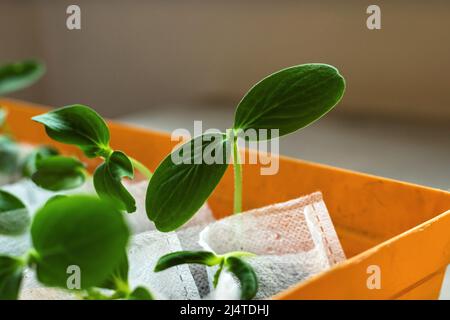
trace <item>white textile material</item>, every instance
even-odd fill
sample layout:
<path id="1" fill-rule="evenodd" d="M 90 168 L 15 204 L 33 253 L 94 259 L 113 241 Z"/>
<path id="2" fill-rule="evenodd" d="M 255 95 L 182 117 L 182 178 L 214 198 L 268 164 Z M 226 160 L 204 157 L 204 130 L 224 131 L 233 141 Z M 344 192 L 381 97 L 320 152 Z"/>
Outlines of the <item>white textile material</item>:
<path id="1" fill-rule="evenodd" d="M 289 201 L 249 211 L 223 219 L 212 224 L 202 231 L 200 236 L 202 246 L 207 250 L 222 254 L 234 251 L 248 251 L 257 255 L 247 260 L 257 274 L 259 287 L 256 299 L 268 298 L 307 278 L 328 268 L 332 265 L 344 260 L 345 256 L 325 205 L 321 193 L 317 192 L 307 196 Z M 216 299 L 236 299 L 236 288 L 239 284 L 235 277 L 221 275 L 217 289 L 213 293 L 212 297 Z M 210 283 L 216 269 L 208 268 Z"/>

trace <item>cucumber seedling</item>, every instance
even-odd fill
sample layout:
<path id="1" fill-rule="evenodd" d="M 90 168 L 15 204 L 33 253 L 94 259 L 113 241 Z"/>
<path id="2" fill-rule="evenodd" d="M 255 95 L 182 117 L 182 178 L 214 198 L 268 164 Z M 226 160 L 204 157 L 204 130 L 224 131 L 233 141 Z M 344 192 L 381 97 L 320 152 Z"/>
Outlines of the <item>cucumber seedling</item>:
<path id="1" fill-rule="evenodd" d="M 98 196 L 113 199 L 121 209 L 131 213 L 136 210 L 136 201 L 122 184 L 122 178 L 134 179 L 134 169 L 140 171 L 146 178 L 150 179 L 152 175 L 151 171 L 138 161 L 121 151 L 113 150 L 110 146 L 110 133 L 107 125 L 100 115 L 89 107 L 82 105 L 70 105 L 33 117 L 33 120 L 44 125 L 48 136 L 59 142 L 78 146 L 88 158 L 100 158 L 104 161 L 96 169 L 92 178 Z M 33 174 L 32 178 L 38 185 L 54 190 L 75 187 L 83 183 L 86 172 L 83 165 L 77 159 L 61 157 L 49 157 L 36 164 L 37 171 Z M 58 176 L 66 181 L 58 185 L 54 185 Z"/>
<path id="2" fill-rule="evenodd" d="M 130 158 L 122 152 L 112 150 L 109 146 L 109 131 L 103 119 L 94 111 L 86 106 L 74 105 L 55 110 L 32 119 L 44 124 L 48 135 L 56 141 L 78 145 L 88 157 L 100 157 L 105 160 L 96 170 L 94 174 L 94 185 L 98 194 L 117 200 L 124 204 L 127 211 L 131 212 L 130 207 L 134 211 L 135 203 L 132 197 L 121 184 L 120 179 L 125 177 L 133 178 L 133 165 L 140 169 L 144 168 L 143 172 L 149 179 L 153 176 L 143 165 Z M 250 265 L 240 258 L 252 254 L 240 252 L 234 252 L 221 256 L 216 255 L 210 252 L 177 252 L 161 257 L 155 269 L 156 273 L 181 263 L 199 263 L 212 266 L 219 265 L 214 282 L 215 286 L 224 267 L 237 276 L 241 283 L 242 298 L 249 299 L 255 295 L 257 290 L 257 280 L 256 275 Z M 36 169 L 32 176 L 32 180 L 40 186 L 54 191 L 76 187 L 83 183 L 86 172 L 82 163 L 75 159 L 56 155 L 44 157 L 38 153 L 34 159 Z M 143 287 L 139 287 L 130 293 L 127 281 L 128 263 L 125 253 L 121 262 L 110 278 L 101 285 L 102 288 L 114 289 L 115 293 L 108 297 L 93 287 L 88 290 L 87 299 L 100 299 L 124 297 L 139 299 L 152 297 Z"/>
<path id="3" fill-rule="evenodd" d="M 252 299 L 256 295 L 258 288 L 258 280 L 256 274 L 251 266 L 241 258 L 244 257 L 250 257 L 254 255 L 247 252 L 231 252 L 224 255 L 217 255 L 212 252 L 206 251 L 181 251 L 170 253 L 161 257 L 156 264 L 154 271 L 159 272 L 178 265 L 185 264 L 198 264 L 210 267 L 215 266 L 219 267 L 214 275 L 213 286 L 216 287 L 223 269 L 225 268 L 236 276 L 240 283 L 240 290 L 241 294 L 240 298 L 246 300 Z"/>
<path id="4" fill-rule="evenodd" d="M 208 198 L 220 181 L 228 166 L 230 144 L 233 151 L 234 181 L 234 213 L 242 212 L 242 169 L 237 140 L 240 134 L 244 135 L 245 139 L 259 141 L 289 134 L 308 125 L 321 117 L 329 111 L 340 101 L 345 89 L 345 81 L 335 68 L 325 64 L 307 64 L 284 69 L 269 76 L 258 83 L 246 94 L 237 107 L 233 128 L 228 129 L 226 133 L 208 133 L 192 139 L 165 158 L 155 171 L 147 190 L 146 205 L 147 215 L 155 224 L 158 230 L 166 232 L 174 230 L 189 220 Z M 251 299 L 256 295 L 258 284 L 256 274 L 250 265 L 241 258 L 250 254 L 243 252 L 232 252 L 221 256 L 207 251 L 181 251 L 169 254 L 160 258 L 155 268 L 156 273 L 178 264 L 193 263 L 219 267 L 214 276 L 213 285 L 217 285 L 221 272 L 225 268 L 236 276 L 240 282 L 242 299 Z M 212 156 L 217 162 L 209 163 L 204 161 L 203 156 L 212 150 L 216 153 Z M 177 156 L 184 160 L 176 162 Z M 250 130 L 254 134 L 247 134 Z M 272 130 L 276 130 L 275 136 Z"/>
<path id="5" fill-rule="evenodd" d="M 272 129 L 278 131 L 277 136 L 283 136 L 296 131 L 314 122 L 331 110 L 340 101 L 345 89 L 345 81 L 336 68 L 325 64 L 305 64 L 284 69 L 266 77 L 251 88 L 239 103 L 235 114 L 233 127 L 225 133 L 207 133 L 194 138 L 175 150 L 161 162 L 155 171 L 147 189 L 146 200 L 146 211 L 148 216 L 155 224 L 157 229 L 164 232 L 173 231 L 188 221 L 206 201 L 220 181 L 228 166 L 228 150 L 233 150 L 234 182 L 234 213 L 242 212 L 242 169 L 237 142 L 238 136 L 244 134 L 246 141 L 260 141 L 274 138 Z M 203 161 L 202 156 L 212 151 L 216 152 L 213 156 L 217 161 L 210 163 Z M 184 161 L 173 161 L 181 157 Z"/>

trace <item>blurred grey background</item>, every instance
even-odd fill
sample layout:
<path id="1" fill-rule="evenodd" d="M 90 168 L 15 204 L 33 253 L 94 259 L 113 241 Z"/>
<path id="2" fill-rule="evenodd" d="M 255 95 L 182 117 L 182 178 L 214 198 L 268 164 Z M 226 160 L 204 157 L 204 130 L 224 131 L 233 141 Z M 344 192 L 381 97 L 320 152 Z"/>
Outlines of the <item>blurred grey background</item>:
<path id="1" fill-rule="evenodd" d="M 450 1 L 288 1 L 250 0 L 208 1 L 182 0 L 164 1 L 112 0 L 54 1 L 0 0 L 1 63 L 35 56 L 47 64 L 48 72 L 40 83 L 14 96 L 23 99 L 52 106 L 82 103 L 92 106 L 104 115 L 142 126 L 165 130 L 182 127 L 193 130 L 193 120 L 204 120 L 204 127 L 226 128 L 231 125 L 235 106 L 246 91 L 258 80 L 270 73 L 287 66 L 311 62 L 324 62 L 337 66 L 347 81 L 347 92 L 341 104 L 323 120 L 281 141 L 281 153 L 300 158 L 445 189 L 450 188 L 450 20 Z M 81 7 L 82 30 L 69 31 L 66 27 L 66 7 L 74 3 Z M 366 26 L 366 7 L 374 3 L 381 7 L 382 30 L 368 30 Z"/>

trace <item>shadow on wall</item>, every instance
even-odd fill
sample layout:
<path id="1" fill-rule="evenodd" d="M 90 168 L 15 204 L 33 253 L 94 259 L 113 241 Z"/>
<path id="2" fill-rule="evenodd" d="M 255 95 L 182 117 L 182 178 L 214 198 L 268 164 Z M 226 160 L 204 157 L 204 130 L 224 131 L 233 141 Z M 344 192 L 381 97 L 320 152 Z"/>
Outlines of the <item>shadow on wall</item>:
<path id="1" fill-rule="evenodd" d="M 450 98 L 447 75 L 450 71 L 450 42 L 441 40 L 448 38 L 450 27 L 450 4 L 442 1 L 389 1 L 377 1 L 382 11 L 382 30 L 367 30 L 366 23 L 368 3 L 357 1 L 323 1 L 319 2 L 295 1 L 231 1 L 211 2 L 190 0 L 178 1 L 121 1 L 115 0 L 77 1 L 82 11 L 82 30 L 66 30 L 66 9 L 73 1 L 23 1 L 3 0 L 0 6 L 0 30 L 14 30 L 2 33 L 2 42 L 9 44 L 0 51 L 0 61 L 11 60 L 32 56 L 41 57 L 48 65 L 48 74 L 40 84 L 18 96 L 33 101 L 57 106 L 79 102 L 91 105 L 107 116 L 114 116 L 136 110 L 177 103 L 186 105 L 223 103 L 233 106 L 254 82 L 277 69 L 306 62 L 326 62 L 337 66 L 347 79 L 348 90 L 338 112 L 347 112 L 449 120 L 450 116 Z"/>

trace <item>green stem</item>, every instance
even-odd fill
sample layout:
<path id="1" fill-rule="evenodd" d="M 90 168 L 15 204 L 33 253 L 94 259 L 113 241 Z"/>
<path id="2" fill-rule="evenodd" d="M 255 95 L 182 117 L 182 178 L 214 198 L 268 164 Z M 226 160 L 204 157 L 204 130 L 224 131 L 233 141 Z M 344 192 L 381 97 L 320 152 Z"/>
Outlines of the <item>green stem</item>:
<path id="1" fill-rule="evenodd" d="M 149 181 L 152 176 L 153 175 L 151 171 L 143 164 L 137 160 L 131 157 L 129 157 L 134 168 L 141 172 Z"/>
<path id="2" fill-rule="evenodd" d="M 243 185 L 242 178 L 242 168 L 240 154 L 237 142 L 237 135 L 233 142 L 233 157 L 234 179 L 234 213 L 236 214 L 242 212 L 242 183 Z"/>
<path id="3" fill-rule="evenodd" d="M 114 294 L 111 297 L 111 299 L 118 299 L 125 298 L 129 296 L 131 292 L 130 289 L 128 282 L 124 281 L 120 279 L 117 279 L 115 283 L 116 287 Z"/>
<path id="4" fill-rule="evenodd" d="M 224 265 L 225 259 L 222 259 L 221 263 L 220 264 L 219 268 L 214 275 L 213 282 L 213 287 L 216 288 L 219 281 L 220 275 L 223 269 Z"/>
<path id="5" fill-rule="evenodd" d="M 103 147 L 102 147 L 99 153 L 99 156 L 103 158 L 105 161 L 113 152 L 113 151 L 109 146 L 105 146 Z"/>
<path id="6" fill-rule="evenodd" d="M 40 260 L 40 257 L 38 252 L 33 248 L 30 248 L 20 259 L 21 263 L 22 262 L 24 266 L 28 266 L 30 267 L 37 263 L 38 260 Z"/>

